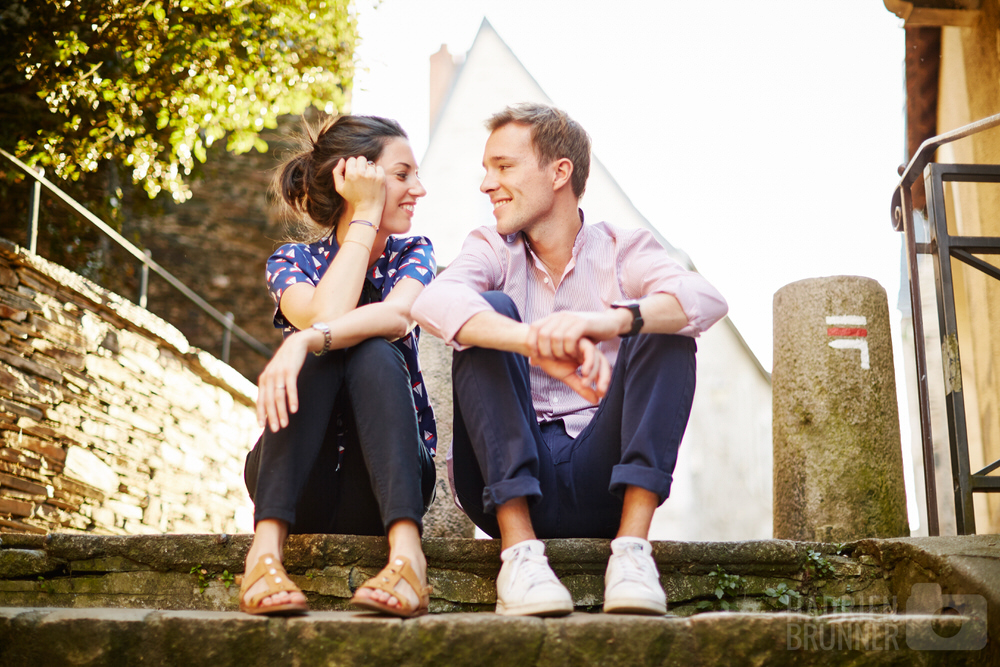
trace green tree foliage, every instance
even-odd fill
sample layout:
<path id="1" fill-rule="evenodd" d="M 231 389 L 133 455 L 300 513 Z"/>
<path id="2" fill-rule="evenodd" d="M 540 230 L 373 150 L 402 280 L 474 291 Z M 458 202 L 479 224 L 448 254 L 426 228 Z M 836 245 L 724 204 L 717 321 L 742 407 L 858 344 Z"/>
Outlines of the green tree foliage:
<path id="1" fill-rule="evenodd" d="M 8 0 L 0 4 L 0 146 L 62 179 L 80 180 L 108 163 L 145 189 L 151 198 L 164 191 L 180 203 L 191 196 L 185 180 L 213 143 L 225 139 L 227 149 L 237 152 L 268 149 L 258 132 L 275 126 L 279 115 L 303 112 L 310 104 L 333 114 L 344 109 L 353 71 L 356 23 L 350 0 Z"/>

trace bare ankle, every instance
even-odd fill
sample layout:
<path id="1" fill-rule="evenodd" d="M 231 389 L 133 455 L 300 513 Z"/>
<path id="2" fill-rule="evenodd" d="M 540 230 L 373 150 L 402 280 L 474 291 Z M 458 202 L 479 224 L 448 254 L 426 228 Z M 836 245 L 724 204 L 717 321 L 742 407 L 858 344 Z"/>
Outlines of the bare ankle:
<path id="1" fill-rule="evenodd" d="M 275 555 L 279 560 L 283 560 L 283 545 L 288 533 L 288 522 L 273 519 L 265 519 L 258 522 L 252 542 L 247 554 L 246 563 L 251 567 L 262 556 L 269 553 Z"/>

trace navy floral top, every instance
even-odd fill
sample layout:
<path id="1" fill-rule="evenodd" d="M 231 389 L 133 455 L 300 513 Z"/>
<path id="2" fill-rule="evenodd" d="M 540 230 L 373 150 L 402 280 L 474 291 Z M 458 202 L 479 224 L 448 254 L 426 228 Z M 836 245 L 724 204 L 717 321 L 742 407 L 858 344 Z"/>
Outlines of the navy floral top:
<path id="1" fill-rule="evenodd" d="M 297 331 L 280 312 L 280 297 L 289 286 L 301 282 L 317 285 L 339 248 L 333 233 L 312 244 L 295 243 L 282 245 L 267 261 L 266 274 L 269 292 L 275 303 L 274 326 L 282 329 L 285 337 Z M 431 242 L 425 237 L 393 237 L 389 236 L 385 250 L 368 272 L 363 295 L 368 294 L 372 301 L 379 301 L 388 294 L 396 283 L 403 278 L 413 278 L 427 286 L 436 274 L 436 263 Z M 422 440 L 432 455 L 436 454 L 437 434 L 434 414 L 427 395 L 419 365 L 418 354 L 419 327 L 415 327 L 410 333 L 394 342 L 403 355 L 411 380 L 414 401 Z"/>

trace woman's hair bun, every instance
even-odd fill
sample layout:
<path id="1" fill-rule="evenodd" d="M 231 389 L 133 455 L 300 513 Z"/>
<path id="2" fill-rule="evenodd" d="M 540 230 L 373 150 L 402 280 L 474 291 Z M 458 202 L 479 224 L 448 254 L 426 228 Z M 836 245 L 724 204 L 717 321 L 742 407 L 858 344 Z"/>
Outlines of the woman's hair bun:
<path id="1" fill-rule="evenodd" d="M 387 142 L 393 138 L 407 138 L 406 134 L 396 121 L 379 117 L 346 115 L 337 117 L 327 117 L 312 125 L 303 119 L 303 133 L 295 137 L 299 149 L 277 168 L 271 188 L 286 208 L 294 212 L 299 220 L 312 229 L 311 237 L 320 238 L 334 228 L 344 210 L 345 202 L 334 187 L 333 170 L 341 159 L 360 155 L 371 161 L 378 160 Z"/>

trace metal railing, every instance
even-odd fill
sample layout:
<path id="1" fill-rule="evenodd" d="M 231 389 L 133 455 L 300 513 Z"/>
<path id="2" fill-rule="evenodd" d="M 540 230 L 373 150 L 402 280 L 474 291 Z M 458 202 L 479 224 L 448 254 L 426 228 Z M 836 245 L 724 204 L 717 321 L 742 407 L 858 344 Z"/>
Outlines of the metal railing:
<path id="1" fill-rule="evenodd" d="M 917 254 L 929 255 L 933 258 L 942 357 L 957 533 L 974 534 L 976 530 L 972 493 L 977 492 L 1000 492 L 1000 477 L 987 475 L 1000 467 L 1000 459 L 972 474 L 969 459 L 967 422 L 963 389 L 951 260 L 955 258 L 1000 281 L 1000 269 L 973 256 L 977 254 L 1000 255 L 1000 237 L 970 237 L 950 235 L 947 228 L 944 182 L 1000 183 L 1000 165 L 966 165 L 930 163 L 933 153 L 942 145 L 1000 125 L 1000 113 L 924 141 L 907 166 L 892 197 L 893 230 L 905 233 L 907 263 L 914 334 L 922 449 L 924 465 L 929 535 L 940 535 L 931 423 L 927 365 Z M 917 243 L 914 221 L 911 187 L 922 174 L 925 182 L 930 238 L 928 243 Z"/>
<path id="2" fill-rule="evenodd" d="M 33 253 L 37 253 L 38 218 L 41 190 L 43 186 L 64 204 L 107 235 L 141 263 L 140 295 L 138 305 L 147 308 L 149 277 L 150 270 L 167 282 L 223 327 L 222 352 L 222 361 L 228 363 L 233 335 L 259 355 L 270 359 L 273 351 L 234 323 L 233 312 L 223 314 L 151 258 L 150 250 L 141 250 L 122 236 L 110 226 L 89 211 L 44 177 L 44 171 L 36 171 L 6 151 L 0 148 L 0 154 L 34 180 L 29 218 L 28 249 Z"/>

